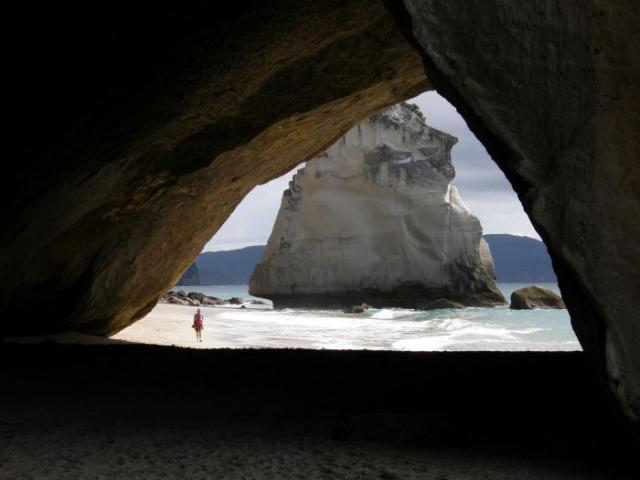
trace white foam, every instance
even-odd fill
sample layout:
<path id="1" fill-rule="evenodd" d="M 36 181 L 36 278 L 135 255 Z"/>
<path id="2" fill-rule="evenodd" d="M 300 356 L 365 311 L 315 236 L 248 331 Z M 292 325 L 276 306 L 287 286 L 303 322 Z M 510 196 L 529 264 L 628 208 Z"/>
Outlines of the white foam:
<path id="1" fill-rule="evenodd" d="M 567 311 L 521 312 L 495 309 L 477 309 L 422 311 L 390 308 L 370 311 L 362 315 L 350 315 L 338 310 L 276 310 L 203 307 L 207 337 L 215 338 L 219 345 L 241 347 L 358 349 L 431 351 L 452 350 L 580 350 L 578 342 L 572 338 Z M 190 327 L 193 313 L 191 309 L 178 306 L 162 306 L 157 313 L 158 324 L 153 327 L 166 342 L 173 342 L 180 334 L 188 341 L 194 335 Z M 169 326 L 180 329 L 176 334 L 168 330 Z"/>
<path id="2" fill-rule="evenodd" d="M 414 338 L 400 340 L 393 343 L 391 348 L 394 350 L 409 351 L 438 351 L 445 350 L 445 347 L 455 343 L 448 335 L 435 335 L 433 336 L 429 336 Z"/>
<path id="3" fill-rule="evenodd" d="M 386 309 L 382 309 L 370 316 L 372 317 L 369 318 L 382 319 L 393 319 L 394 317 L 394 313 L 392 310 Z"/>
<path id="4" fill-rule="evenodd" d="M 474 325 L 470 321 L 459 318 L 449 318 L 447 319 L 433 319 L 434 322 L 439 322 L 439 327 L 444 330 L 449 331 L 456 331 L 465 328 L 470 325 Z"/>

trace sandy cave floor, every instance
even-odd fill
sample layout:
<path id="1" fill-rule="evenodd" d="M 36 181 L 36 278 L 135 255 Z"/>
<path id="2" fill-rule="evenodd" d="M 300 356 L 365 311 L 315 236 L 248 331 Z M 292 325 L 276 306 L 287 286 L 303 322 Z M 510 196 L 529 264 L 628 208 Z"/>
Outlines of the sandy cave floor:
<path id="1" fill-rule="evenodd" d="M 164 420 L 161 427 L 152 423 L 110 418 L 71 422 L 62 419 L 42 426 L 28 426 L 26 432 L 17 432 L 18 426 L 3 422 L 3 444 L 9 440 L 11 444 L 2 448 L 0 479 L 78 479 L 135 478 L 141 480 L 162 478 L 173 479 L 429 479 L 437 480 L 524 479 L 608 479 L 605 473 L 592 471 L 575 463 L 525 456 L 505 456 L 498 453 L 481 455 L 474 451 L 415 448 L 362 441 L 338 441 L 311 434 L 274 433 L 272 425 L 238 425 L 232 428 L 212 428 L 208 431 L 186 430 L 184 423 L 172 425 Z"/>
<path id="2" fill-rule="evenodd" d="M 617 458 L 621 436 L 587 374 L 582 352 L 526 353 L 419 353 L 288 350 L 204 350 L 125 344 L 99 345 L 60 345 L 50 341 L 40 344 L 5 344 L 1 350 L 0 374 L 4 391 L 0 398 L 0 479 L 206 479 L 468 479 L 621 479 L 626 468 Z"/>

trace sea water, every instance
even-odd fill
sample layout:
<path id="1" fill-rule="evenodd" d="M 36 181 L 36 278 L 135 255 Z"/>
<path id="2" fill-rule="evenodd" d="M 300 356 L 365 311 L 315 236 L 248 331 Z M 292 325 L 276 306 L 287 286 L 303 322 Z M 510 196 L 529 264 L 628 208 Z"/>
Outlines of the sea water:
<path id="1" fill-rule="evenodd" d="M 390 308 L 369 310 L 361 314 L 346 314 L 339 310 L 292 309 L 273 310 L 270 301 L 249 296 L 247 286 L 197 286 L 176 288 L 188 291 L 196 291 L 220 298 L 240 297 L 244 299 L 247 308 L 221 308 L 207 309 L 206 328 L 240 348 L 249 347 L 274 348 L 292 347 L 320 349 L 358 349 L 426 351 L 468 351 L 472 350 L 507 351 L 524 351 L 581 350 L 571 326 L 567 310 L 511 310 L 507 307 L 421 310 Z M 505 283 L 497 285 L 508 300 L 512 291 L 526 284 Z M 541 283 L 540 286 L 559 292 L 556 283 Z M 256 300 L 263 300 L 266 305 L 251 304 Z"/>

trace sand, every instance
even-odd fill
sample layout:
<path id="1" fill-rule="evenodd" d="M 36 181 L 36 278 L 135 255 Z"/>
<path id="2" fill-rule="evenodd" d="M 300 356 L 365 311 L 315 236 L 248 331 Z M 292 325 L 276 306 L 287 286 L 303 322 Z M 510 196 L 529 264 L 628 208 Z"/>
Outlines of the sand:
<path id="1" fill-rule="evenodd" d="M 224 339 L 217 333 L 216 324 L 213 313 L 222 310 L 236 310 L 240 307 L 200 307 L 205 317 L 205 329 L 202 335 L 202 342 L 197 341 L 194 329 L 191 327 L 197 307 L 159 303 L 143 318 L 109 338 L 75 332 L 49 335 L 17 337 L 6 338 L 4 342 L 24 344 L 38 344 L 46 341 L 66 345 L 101 345 L 134 343 L 141 344 L 181 347 L 200 349 L 223 348 L 237 348 L 238 344 L 231 339 Z"/>
<path id="2" fill-rule="evenodd" d="M 0 365 L 3 393 L 0 397 L 0 479 L 9 479 L 273 479 L 425 479 L 429 480 L 524 479 L 622 479 L 617 458 L 621 437 L 587 373 L 582 352 L 518 353 L 421 353 L 288 350 L 203 350 L 127 344 L 83 346 L 47 344 L 8 344 L 2 349 Z"/>
<path id="3" fill-rule="evenodd" d="M 235 307 L 200 307 L 205 319 L 205 329 L 202 336 L 202 342 L 197 341 L 194 329 L 191 327 L 197 307 L 193 307 L 160 303 L 156 305 L 152 311 L 143 318 L 115 335 L 110 339 L 139 343 L 194 348 L 231 348 L 235 346 L 232 341 L 226 341 L 216 334 L 215 326 L 212 320 L 213 312 L 225 308 L 230 309 Z"/>
<path id="4" fill-rule="evenodd" d="M 223 348 L 312 348 L 312 344 L 308 339 L 296 337 L 291 335 L 282 335 L 275 339 L 271 338 L 249 339 L 244 335 L 235 331 L 233 327 L 233 320 L 222 318 L 217 318 L 216 314 L 227 311 L 238 311 L 242 307 L 236 306 L 196 307 L 167 304 L 157 304 L 152 311 L 140 320 L 111 337 L 112 340 L 137 343 L 202 349 Z M 202 336 L 202 342 L 197 341 L 192 325 L 196 308 L 200 308 L 205 318 Z M 242 314 L 252 311 L 265 310 L 265 307 L 246 304 Z"/>
<path id="5" fill-rule="evenodd" d="M 620 434 L 586 373 L 582 352 L 512 353 L 435 353 L 225 349 L 235 343 L 218 335 L 214 313 L 229 307 L 202 308 L 206 321 L 203 342 L 197 342 L 191 325 L 195 307 L 159 304 L 143 319 L 109 339 L 74 333 L 44 337 L 12 338 L 3 346 L 0 370 L 4 390 L 0 398 L 0 479 L 261 479 L 424 479 L 428 480 L 543 479 L 553 480 L 626 478 L 616 456 L 622 449 L 614 443 Z"/>
<path id="6" fill-rule="evenodd" d="M 509 479 L 562 480 L 585 478 L 602 479 L 607 477 L 582 471 L 575 474 L 568 473 L 569 468 L 555 462 L 505 457 L 500 455 L 480 456 L 463 451 L 442 451 L 384 445 L 366 442 L 339 442 L 326 438 L 273 431 L 272 425 L 264 425 L 260 428 L 233 427 L 211 428 L 207 431 L 186 429 L 184 424 L 163 423 L 161 429 L 148 422 L 131 423 L 118 418 L 85 418 L 85 422 L 54 421 L 42 427 L 30 426 L 26 432 L 14 433 L 11 447 L 4 450 L 1 478 L 8 479 L 150 479 L 340 479 L 505 480 Z"/>

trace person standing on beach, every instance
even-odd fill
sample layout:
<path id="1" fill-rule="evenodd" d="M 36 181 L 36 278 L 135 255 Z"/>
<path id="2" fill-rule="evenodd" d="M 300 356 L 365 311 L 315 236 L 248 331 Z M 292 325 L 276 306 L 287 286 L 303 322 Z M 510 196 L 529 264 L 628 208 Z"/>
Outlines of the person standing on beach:
<path id="1" fill-rule="evenodd" d="M 202 342 L 202 337 L 201 333 L 203 329 L 203 323 L 204 317 L 200 309 L 197 309 L 197 311 L 195 315 L 194 314 L 194 319 L 192 327 L 195 329 L 197 341 Z"/>

